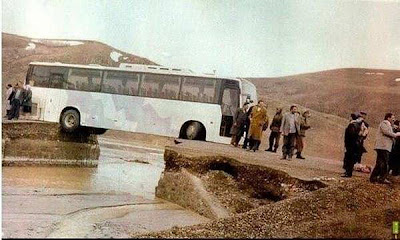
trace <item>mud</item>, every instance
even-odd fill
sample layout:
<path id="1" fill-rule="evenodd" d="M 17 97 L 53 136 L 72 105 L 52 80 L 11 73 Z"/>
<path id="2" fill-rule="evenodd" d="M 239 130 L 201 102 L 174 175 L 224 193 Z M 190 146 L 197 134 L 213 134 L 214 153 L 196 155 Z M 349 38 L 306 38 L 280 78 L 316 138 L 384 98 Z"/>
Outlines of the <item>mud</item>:
<path id="1" fill-rule="evenodd" d="M 34 159 L 53 159 L 76 160 L 97 160 L 100 154 L 100 150 L 96 135 L 90 134 L 86 131 L 79 131 L 76 133 L 66 133 L 61 130 L 59 124 L 34 121 L 6 121 L 2 123 L 3 157 L 22 157 L 31 160 L 26 162 L 20 161 L 12 161 L 12 159 L 4 163 L 11 165 L 51 165 L 58 164 L 58 162 L 46 161 L 35 162 Z M 80 161 L 74 162 L 69 161 L 68 163 L 59 163 L 62 165 L 67 164 L 80 166 Z M 96 164 L 82 164 L 85 166 L 98 165 Z"/>
<path id="2" fill-rule="evenodd" d="M 102 238 L 128 238 L 131 234 L 146 233 L 164 230 L 179 226 L 185 226 L 208 222 L 208 219 L 174 204 L 155 197 L 155 188 L 164 168 L 163 157 L 163 150 L 145 147 L 124 141 L 102 138 L 99 143 L 102 150 L 97 168 L 73 167 L 58 167 L 42 166 L 2 167 L 2 214 L 3 237 L 8 238 L 22 238 L 26 237 L 41 238 L 51 237 Z"/>
<path id="3" fill-rule="evenodd" d="M 371 184 L 368 180 L 368 174 L 357 174 L 348 180 L 339 178 L 342 171 L 340 164 L 332 163 L 325 159 L 313 158 L 306 156 L 307 160 L 279 160 L 279 155 L 263 152 L 248 152 L 232 147 L 215 144 L 183 141 L 182 144 L 167 147 L 164 156 L 166 167 L 156 191 L 157 196 L 169 200 L 215 220 L 209 223 L 188 227 L 176 228 L 165 231 L 142 235 L 135 234 L 131 237 L 184 238 L 373 238 L 386 239 L 391 237 L 391 222 L 400 220 L 400 177 L 391 177 L 392 185 Z"/>
<path id="4" fill-rule="evenodd" d="M 206 156 L 194 157 L 186 155 L 181 152 L 167 148 L 164 153 L 165 169 L 156 189 L 156 196 L 178 204 L 184 207 L 195 211 L 202 215 L 215 219 L 227 217 L 239 213 L 243 213 L 263 205 L 269 204 L 325 187 L 328 185 L 320 181 L 312 180 L 304 180 L 293 177 L 283 171 L 269 167 L 251 164 L 247 164 L 232 158 L 221 156 Z"/>

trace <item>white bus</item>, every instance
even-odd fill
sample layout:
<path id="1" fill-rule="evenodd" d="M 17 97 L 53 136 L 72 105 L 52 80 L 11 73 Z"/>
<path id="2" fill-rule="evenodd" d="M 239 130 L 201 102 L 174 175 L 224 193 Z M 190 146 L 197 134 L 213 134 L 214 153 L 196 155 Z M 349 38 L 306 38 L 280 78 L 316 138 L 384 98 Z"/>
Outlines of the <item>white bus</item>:
<path id="1" fill-rule="evenodd" d="M 97 133 L 101 133 L 108 129 L 136 132 L 189 139 L 226 143 L 232 123 L 233 115 L 239 106 L 249 100 L 257 102 L 256 90 L 255 85 L 244 79 L 221 78 L 214 75 L 196 74 L 189 70 L 171 68 L 149 65 L 123 64 L 119 67 L 106 67 L 98 65 L 81 65 L 38 62 L 31 62 L 25 81 L 32 86 L 32 110 L 33 118 L 44 121 L 53 122 L 59 122 L 65 131 L 72 132 L 80 128 L 92 129 Z"/>

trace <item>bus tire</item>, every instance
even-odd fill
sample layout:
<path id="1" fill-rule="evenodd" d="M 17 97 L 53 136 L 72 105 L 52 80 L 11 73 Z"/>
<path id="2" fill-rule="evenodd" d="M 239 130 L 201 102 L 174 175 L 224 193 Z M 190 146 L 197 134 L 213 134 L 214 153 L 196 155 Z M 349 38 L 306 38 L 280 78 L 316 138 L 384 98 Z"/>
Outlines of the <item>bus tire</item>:
<path id="1" fill-rule="evenodd" d="M 187 139 L 192 140 L 205 140 L 204 132 L 204 127 L 198 122 L 192 122 L 188 124 L 185 130 L 185 134 Z"/>
<path id="2" fill-rule="evenodd" d="M 60 124 L 61 124 L 63 130 L 67 132 L 72 132 L 76 130 L 79 127 L 80 123 L 80 116 L 77 110 L 71 109 L 64 111 L 61 116 Z"/>

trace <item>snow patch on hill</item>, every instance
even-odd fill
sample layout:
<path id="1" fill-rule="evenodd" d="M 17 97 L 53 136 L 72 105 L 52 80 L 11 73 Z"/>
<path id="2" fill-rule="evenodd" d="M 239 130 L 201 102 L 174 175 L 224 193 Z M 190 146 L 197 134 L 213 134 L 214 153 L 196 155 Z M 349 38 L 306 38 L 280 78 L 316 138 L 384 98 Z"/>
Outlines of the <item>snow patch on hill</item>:
<path id="1" fill-rule="evenodd" d="M 385 73 L 377 72 L 367 72 L 364 74 L 369 75 L 376 75 L 383 76 L 384 74 Z"/>
<path id="2" fill-rule="evenodd" d="M 24 49 L 28 50 L 32 50 L 36 48 L 36 45 L 33 43 L 28 43 L 28 46 Z"/>
<path id="3" fill-rule="evenodd" d="M 110 58 L 115 62 L 119 62 L 119 58 L 123 55 L 122 54 L 115 51 L 112 51 L 110 54 Z"/>
<path id="4" fill-rule="evenodd" d="M 84 42 L 78 41 L 73 41 L 55 40 L 47 40 L 33 39 L 30 41 L 37 43 L 39 43 L 52 46 L 75 46 L 84 44 Z"/>

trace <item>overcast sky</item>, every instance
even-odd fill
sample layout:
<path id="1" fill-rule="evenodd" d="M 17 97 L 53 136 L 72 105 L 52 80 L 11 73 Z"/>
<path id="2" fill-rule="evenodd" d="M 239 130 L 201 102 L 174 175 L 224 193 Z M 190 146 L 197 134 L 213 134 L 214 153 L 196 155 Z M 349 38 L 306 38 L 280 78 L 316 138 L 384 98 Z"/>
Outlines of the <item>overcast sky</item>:
<path id="1" fill-rule="evenodd" d="M 251 77 L 272 77 L 344 67 L 354 67 L 400 69 L 400 1 L 346 1 L 313 0 L 305 1 L 223 0 L 219 1 L 209 0 L 77 0 L 2 0 L 2 31 L 35 38 L 58 38 L 92 40 L 97 40 L 124 51 L 147 58 L 162 65 L 192 69 L 199 72 L 211 72 L 215 69 L 220 75 Z"/>

